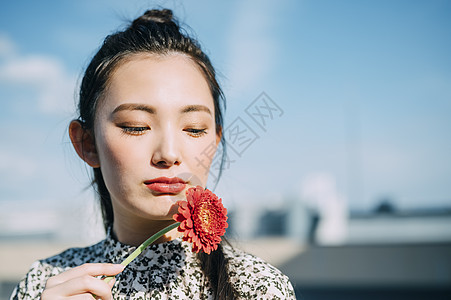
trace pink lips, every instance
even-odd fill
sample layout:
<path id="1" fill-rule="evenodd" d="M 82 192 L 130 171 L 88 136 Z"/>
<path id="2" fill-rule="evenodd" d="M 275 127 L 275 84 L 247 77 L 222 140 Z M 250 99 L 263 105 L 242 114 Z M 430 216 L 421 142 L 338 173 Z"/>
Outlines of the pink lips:
<path id="1" fill-rule="evenodd" d="M 165 194 L 177 194 L 184 190 L 186 185 L 184 180 L 180 178 L 176 177 L 171 178 L 165 177 L 160 177 L 145 182 L 145 183 L 149 189 L 155 192 Z"/>

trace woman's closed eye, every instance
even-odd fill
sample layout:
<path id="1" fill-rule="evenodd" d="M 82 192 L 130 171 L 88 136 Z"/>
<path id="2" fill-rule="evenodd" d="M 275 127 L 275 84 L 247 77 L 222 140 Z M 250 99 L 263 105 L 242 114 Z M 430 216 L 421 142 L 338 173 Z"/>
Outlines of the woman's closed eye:
<path id="1" fill-rule="evenodd" d="M 207 129 L 205 128 L 197 129 L 199 128 L 188 128 L 183 131 L 187 132 L 190 136 L 195 137 L 200 137 L 207 133 Z"/>
<path id="2" fill-rule="evenodd" d="M 140 135 L 144 134 L 147 130 L 150 130 L 150 127 L 144 126 L 121 126 L 123 133 L 131 135 Z"/>

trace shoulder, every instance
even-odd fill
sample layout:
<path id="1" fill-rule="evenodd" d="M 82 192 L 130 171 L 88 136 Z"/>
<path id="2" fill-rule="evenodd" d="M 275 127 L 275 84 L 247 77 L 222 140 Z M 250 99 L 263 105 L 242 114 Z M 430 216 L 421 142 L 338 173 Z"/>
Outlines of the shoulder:
<path id="1" fill-rule="evenodd" d="M 105 241 L 102 241 L 98 243 L 87 247 L 77 248 L 70 248 L 58 254 L 45 259 L 38 261 L 43 265 L 51 266 L 51 267 L 63 270 L 77 266 L 86 263 L 102 262 L 97 260 L 103 256 L 103 245 Z"/>
<path id="2" fill-rule="evenodd" d="M 87 262 L 91 262 L 100 247 L 102 242 L 98 243 L 99 244 L 84 248 L 71 248 L 51 257 L 34 262 L 27 273 L 17 285 L 10 299 L 39 299 L 42 292 L 48 279 L 68 269 Z"/>
<path id="3" fill-rule="evenodd" d="M 228 260 L 229 266 L 229 275 L 233 285 L 241 297 L 247 299 L 259 299 L 263 298 L 268 299 L 295 299 L 294 290 L 290 282 L 288 277 L 275 267 L 258 257 L 238 249 L 227 246 L 223 246 L 225 256 Z"/>

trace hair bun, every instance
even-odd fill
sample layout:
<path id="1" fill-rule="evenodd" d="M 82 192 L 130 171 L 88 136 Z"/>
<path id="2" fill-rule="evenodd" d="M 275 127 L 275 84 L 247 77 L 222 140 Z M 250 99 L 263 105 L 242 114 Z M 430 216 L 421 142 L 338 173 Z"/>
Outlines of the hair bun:
<path id="1" fill-rule="evenodd" d="M 166 9 L 159 10 L 155 9 L 151 9 L 153 10 L 147 10 L 144 14 L 133 21 L 132 26 L 142 25 L 150 22 L 159 23 L 174 24 L 175 22 L 173 18 L 173 14 L 172 10 Z"/>

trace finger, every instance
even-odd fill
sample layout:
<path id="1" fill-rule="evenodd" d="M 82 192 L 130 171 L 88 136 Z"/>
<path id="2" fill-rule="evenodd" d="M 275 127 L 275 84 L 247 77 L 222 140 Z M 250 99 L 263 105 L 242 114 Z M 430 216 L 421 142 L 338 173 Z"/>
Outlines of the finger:
<path id="1" fill-rule="evenodd" d="M 50 288 L 50 287 L 58 285 L 66 281 L 85 275 L 96 276 L 103 275 L 110 276 L 115 275 L 121 272 L 124 268 L 124 266 L 119 264 L 99 263 L 88 263 L 68 270 L 60 274 L 53 277 L 49 278 L 46 284 L 46 288 Z"/>
<path id="2" fill-rule="evenodd" d="M 83 275 L 83 276 L 74 278 L 57 285 L 50 288 L 46 288 L 43 293 L 41 299 L 52 299 L 68 297 L 81 297 L 82 295 L 88 298 L 92 299 L 94 297 L 91 295 L 96 295 L 96 298 L 105 299 L 112 299 L 111 286 L 107 283 L 98 278 L 93 277 L 89 275 Z"/>
<path id="3" fill-rule="evenodd" d="M 87 300 L 102 299 L 94 295 L 87 293 L 85 294 L 77 295 L 70 297 L 70 300 Z"/>
<path id="4" fill-rule="evenodd" d="M 106 283 L 110 286 L 111 289 L 113 287 L 116 282 L 116 278 L 115 277 L 110 281 Z"/>
<path id="5" fill-rule="evenodd" d="M 106 299 L 112 299 L 111 288 L 109 284 L 98 278 L 93 277 L 88 275 L 81 276 L 83 277 L 72 279 L 66 283 L 71 286 L 72 293 L 69 293 L 70 296 L 77 295 L 84 293 L 89 293 L 97 296 L 95 298 Z M 65 289 L 67 287 L 61 287 Z"/>
<path id="6" fill-rule="evenodd" d="M 84 293 L 86 294 L 82 294 L 73 296 L 70 297 L 70 300 L 87 300 L 102 299 L 88 293 Z M 54 296 L 50 298 L 47 297 L 43 298 L 43 296 L 41 296 L 40 300 L 50 300 L 57 299 L 59 298 Z"/>

